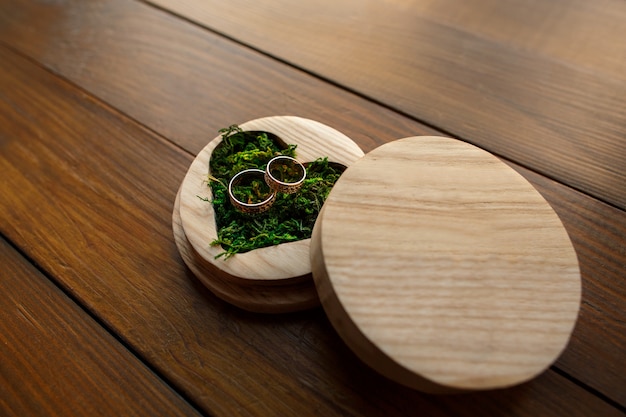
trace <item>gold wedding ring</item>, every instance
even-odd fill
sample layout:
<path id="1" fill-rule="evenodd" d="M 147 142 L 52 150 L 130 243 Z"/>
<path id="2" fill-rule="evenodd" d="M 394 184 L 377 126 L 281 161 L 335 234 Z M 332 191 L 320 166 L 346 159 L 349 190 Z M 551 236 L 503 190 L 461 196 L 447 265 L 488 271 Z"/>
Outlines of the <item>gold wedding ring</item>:
<path id="1" fill-rule="evenodd" d="M 268 162 L 265 172 L 265 180 L 269 187 L 275 192 L 290 194 L 297 192 L 303 184 L 306 177 L 306 170 L 303 164 L 298 161 L 294 158 L 287 156 L 277 156 Z"/>
<path id="2" fill-rule="evenodd" d="M 265 171 L 258 169 L 246 169 L 233 176 L 228 186 L 228 192 L 231 203 L 236 209 L 243 213 L 250 214 L 257 214 L 265 212 L 273 205 L 276 195 L 271 186 L 265 193 L 262 188 L 268 186 L 265 181 Z M 237 192 L 237 187 L 246 188 L 249 192 L 245 195 L 241 192 Z M 255 196 L 262 201 L 253 201 Z"/>

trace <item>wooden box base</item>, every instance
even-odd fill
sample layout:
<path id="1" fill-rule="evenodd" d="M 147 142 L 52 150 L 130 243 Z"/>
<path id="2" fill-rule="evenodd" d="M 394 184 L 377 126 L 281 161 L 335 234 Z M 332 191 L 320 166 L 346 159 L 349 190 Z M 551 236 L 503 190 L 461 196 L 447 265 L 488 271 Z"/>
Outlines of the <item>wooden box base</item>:
<path id="1" fill-rule="evenodd" d="M 199 197 L 211 198 L 211 193 L 206 181 L 209 173 L 209 162 L 212 152 L 223 139 L 219 135 L 201 151 L 191 165 L 180 187 L 173 214 L 173 227 L 176 243 L 186 264 L 203 283 L 219 297 L 237 306 L 250 311 L 269 313 L 279 313 L 307 309 L 320 304 L 312 281 L 310 261 L 310 239 L 287 243 L 235 255 L 227 259 L 215 257 L 224 251 L 221 247 L 209 244 L 218 237 L 212 204 L 202 201 Z M 293 116 L 276 116 L 249 121 L 240 126 L 243 130 L 268 132 L 277 136 L 287 144 L 297 144 L 296 158 L 303 163 L 323 157 L 347 167 L 363 156 L 363 152 L 350 138 L 331 128 L 318 122 Z"/>

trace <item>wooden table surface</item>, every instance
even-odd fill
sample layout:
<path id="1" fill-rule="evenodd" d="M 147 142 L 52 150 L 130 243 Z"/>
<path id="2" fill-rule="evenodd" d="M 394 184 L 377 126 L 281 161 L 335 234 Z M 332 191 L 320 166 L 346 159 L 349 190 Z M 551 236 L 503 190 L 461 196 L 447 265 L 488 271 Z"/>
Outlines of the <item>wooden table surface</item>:
<path id="1" fill-rule="evenodd" d="M 63 0 L 0 0 L 0 289 L 0 416 L 212 415 L 343 416 L 613 416 L 626 414 L 626 4 L 624 0 L 440 0 L 271 0 L 258 2 L 239 0 Z M 529 180 L 554 208 L 572 239 L 580 264 L 584 290 L 580 315 L 568 347 L 554 365 L 536 379 L 511 389 L 458 395 L 426 395 L 391 382 L 361 363 L 339 338 L 321 308 L 294 314 L 266 315 L 244 312 L 211 295 L 184 265 L 172 238 L 171 213 L 178 188 L 193 158 L 224 126 L 266 116 L 288 114 L 318 120 L 350 136 L 367 152 L 384 143 L 407 136 L 436 135 L 458 138 L 494 153 Z"/>

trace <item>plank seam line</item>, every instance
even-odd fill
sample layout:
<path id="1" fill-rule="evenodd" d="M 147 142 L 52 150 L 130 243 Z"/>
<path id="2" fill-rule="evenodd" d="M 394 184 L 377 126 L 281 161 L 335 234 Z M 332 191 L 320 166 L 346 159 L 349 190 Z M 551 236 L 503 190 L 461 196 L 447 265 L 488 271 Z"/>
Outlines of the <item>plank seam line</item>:
<path id="1" fill-rule="evenodd" d="M 200 414 L 209 417 L 212 415 L 204 413 L 202 409 L 196 405 L 194 401 L 188 398 L 171 384 L 140 355 L 122 339 L 115 333 L 110 330 L 108 326 L 104 323 L 69 292 L 50 274 L 38 263 L 27 254 L 3 233 L 0 233 L 0 239 L 2 239 L 65 295 L 71 302 L 75 304 L 86 314 L 114 338 L 115 341 L 119 343 L 153 373 L 160 380 L 168 387 L 177 393 L 177 394 Z M 550 370 L 590 393 L 626 415 L 626 407 L 585 383 L 573 377 L 566 372 L 553 365 Z"/>
<path id="2" fill-rule="evenodd" d="M 98 325 L 102 328 L 118 343 L 152 373 L 154 374 L 157 379 L 176 394 L 200 415 L 210 417 L 212 416 L 206 412 L 191 398 L 186 395 L 185 390 L 180 389 L 167 378 L 128 343 L 115 332 L 89 308 L 76 297 L 39 263 L 25 252 L 12 240 L 7 237 L 4 233 L 0 233 L 0 239 L 2 239 L 39 272 L 43 277 L 47 279 L 67 297 L 71 303 L 75 304 L 83 312 Z"/>
<path id="3" fill-rule="evenodd" d="M 165 144 L 178 151 L 192 158 L 196 156 L 192 152 L 150 127 L 146 125 L 137 119 L 115 107 L 111 104 L 60 73 L 45 65 L 23 52 L 6 43 L 6 42 L 0 39 L 0 46 L 5 47 L 13 53 L 28 61 L 35 66 L 51 74 L 60 80 L 91 99 L 99 106 L 105 109 L 106 111 L 126 120 L 130 121 L 138 127 L 149 134 L 154 136 Z"/>
<path id="4" fill-rule="evenodd" d="M 402 110 L 378 100 L 350 87 L 345 86 L 334 80 L 302 67 L 285 59 L 281 58 L 254 46 L 250 45 L 227 34 L 209 27 L 203 24 L 157 4 L 150 2 L 150 0 L 136 0 L 141 3 L 186 22 L 196 27 L 216 35 L 247 49 L 278 62 L 328 84 L 385 109 L 393 112 L 412 121 L 419 123 L 430 129 L 435 130 L 449 137 L 468 143 L 485 150 L 505 161 L 513 163 L 522 167 L 530 171 L 594 199 L 620 211 L 626 211 L 626 208 L 573 185 L 567 184 L 558 179 L 554 176 L 543 172 L 520 162 L 512 160 L 507 157 L 480 146 L 470 140 L 466 139 L 432 123 L 414 116 Z"/>
<path id="5" fill-rule="evenodd" d="M 0 232 L 0 238 L 2 238 L 74 303 L 153 373 L 167 386 L 180 395 L 182 399 L 202 415 L 209 416 L 193 399 L 185 395 L 185 390 L 181 388 L 180 390 L 142 355 L 116 333 L 87 306 L 78 299 L 47 271 L 3 233 Z M 125 118 L 175 149 L 193 157 L 191 152 L 129 115 L 112 106 L 107 102 L 60 74 L 5 42 L 0 39 L 0 44 L 11 51 L 81 92 L 118 117 Z M 290 67 L 305 73 L 373 103 L 456 139 L 471 143 L 457 136 L 387 105 L 343 86 L 333 81 L 317 75 L 281 59 L 274 57 L 229 37 L 223 36 L 235 43 L 276 60 Z M 616 409 L 626 414 L 626 407 L 554 365 L 550 369 L 575 384 L 586 390 Z M 535 173 L 617 209 L 624 211 L 622 208 L 568 185 L 507 158 L 494 154 L 502 159 L 523 167 Z M 204 27 L 184 17 L 179 18 L 221 36 L 219 33 Z M 159 9 L 160 7 L 147 3 L 149 5 Z"/>
<path id="6" fill-rule="evenodd" d="M 576 385 L 592 394 L 614 408 L 623 413 L 626 414 L 626 406 L 621 404 L 598 390 L 576 378 L 573 377 L 569 374 L 563 370 L 554 365 L 549 368 L 557 374 L 563 377 Z"/>
<path id="7" fill-rule="evenodd" d="M 0 239 L 4 239 L 17 253 L 25 259 L 40 273 L 64 294 L 73 303 L 77 306 L 109 334 L 125 349 L 160 380 L 163 384 L 178 395 L 192 408 L 201 415 L 208 417 L 212 416 L 207 412 L 191 397 L 187 395 L 185 389 L 175 384 L 168 378 L 143 355 L 131 346 L 132 345 L 120 336 L 87 305 L 75 296 L 58 280 L 33 258 L 21 249 L 14 241 L 10 239 L 2 232 L 0 232 Z M 154 134 L 159 139 L 170 145 L 177 150 L 182 150 L 186 155 L 191 153 L 148 128 L 134 119 L 121 112 L 75 84 L 29 57 L 0 40 L 0 45 L 5 47 L 18 55 L 53 75 L 74 88 L 84 93 L 101 105 L 108 111 L 118 115 L 118 117 L 126 117 L 141 128 L 143 128 Z"/>

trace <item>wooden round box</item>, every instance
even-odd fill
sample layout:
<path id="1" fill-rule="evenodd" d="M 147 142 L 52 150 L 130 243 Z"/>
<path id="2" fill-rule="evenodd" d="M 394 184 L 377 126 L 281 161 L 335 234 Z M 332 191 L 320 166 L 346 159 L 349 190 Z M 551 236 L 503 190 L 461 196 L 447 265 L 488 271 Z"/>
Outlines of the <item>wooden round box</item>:
<path id="1" fill-rule="evenodd" d="M 348 167 L 333 188 L 317 220 L 311 240 L 302 243 L 297 252 L 310 254 L 310 262 L 286 278 L 234 277 L 195 250 L 186 222 L 186 178 L 182 185 L 174 217 L 176 240 L 187 264 L 206 285 L 223 298 L 254 311 L 288 311 L 316 305 L 318 293 L 328 317 L 344 341 L 365 363 L 389 378 L 413 388 L 432 393 L 502 388 L 525 382 L 547 369 L 566 347 L 579 311 L 581 284 L 576 253 L 559 218 L 540 194 L 518 173 L 486 151 L 454 139 L 438 137 L 411 137 L 388 143 L 361 157 L 360 149 L 341 134 L 346 151 L 343 163 Z M 299 256 L 287 255 L 275 247 L 265 260 L 255 259 L 255 268 L 282 269 Z M 301 119 L 276 119 L 260 128 L 255 120 L 254 129 L 285 135 L 274 122 L 310 123 Z M 200 154 L 201 166 L 189 168 L 206 175 L 206 161 Z M 324 155 L 329 149 L 316 149 Z"/>
<path id="2" fill-rule="evenodd" d="M 310 239 L 302 240 L 254 250 L 236 255 L 228 259 L 215 257 L 224 251 L 220 246 L 210 246 L 217 237 L 217 231 L 213 206 L 201 198 L 211 199 L 210 188 L 206 185 L 209 172 L 209 161 L 213 151 L 223 139 L 219 135 L 201 151 L 191 165 L 180 187 L 173 212 L 173 225 L 175 240 L 184 261 L 201 282 L 219 297 L 239 307 L 253 312 L 274 313 L 292 312 L 319 306 L 319 300 L 311 274 L 310 255 Z M 356 143 L 338 131 L 316 121 L 292 116 L 275 116 L 248 121 L 240 126 L 243 130 L 269 132 L 286 144 L 296 144 L 297 159 L 303 163 L 313 161 L 320 157 L 328 157 L 328 161 L 348 166 L 363 157 L 363 152 Z"/>

